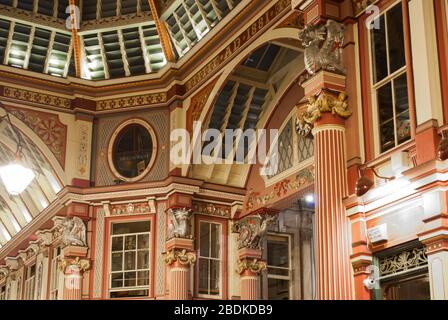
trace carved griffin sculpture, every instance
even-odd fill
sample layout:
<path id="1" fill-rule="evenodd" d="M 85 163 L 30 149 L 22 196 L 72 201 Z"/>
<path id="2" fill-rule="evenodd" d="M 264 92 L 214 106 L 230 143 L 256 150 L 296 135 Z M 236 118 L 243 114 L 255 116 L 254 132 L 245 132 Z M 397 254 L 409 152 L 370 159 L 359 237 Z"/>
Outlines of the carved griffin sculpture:
<path id="1" fill-rule="evenodd" d="M 342 64 L 342 47 L 344 43 L 345 35 L 345 26 L 333 20 L 328 20 L 325 25 L 317 25 L 311 24 L 304 28 L 299 34 L 299 38 L 305 48 L 305 66 L 308 72 L 312 75 L 321 70 L 325 70 L 345 74 L 345 70 Z"/>
<path id="2" fill-rule="evenodd" d="M 261 249 L 268 230 L 268 226 L 275 220 L 276 220 L 276 216 L 267 215 L 263 216 L 258 215 L 257 217 L 251 217 L 244 219 L 240 221 L 235 224 L 235 231 L 239 233 L 238 242 L 238 249 L 246 248 L 251 249 Z"/>
<path id="3" fill-rule="evenodd" d="M 189 221 L 191 216 L 192 211 L 185 208 L 181 209 L 168 209 L 168 239 L 175 238 L 191 238 Z"/>
<path id="4" fill-rule="evenodd" d="M 83 221 L 78 217 L 74 217 L 72 218 L 66 218 L 62 223 L 63 230 L 62 235 L 62 240 L 63 244 L 67 246 L 71 245 L 76 246 L 83 246 L 83 247 L 87 246 L 86 235 L 86 227 Z"/>

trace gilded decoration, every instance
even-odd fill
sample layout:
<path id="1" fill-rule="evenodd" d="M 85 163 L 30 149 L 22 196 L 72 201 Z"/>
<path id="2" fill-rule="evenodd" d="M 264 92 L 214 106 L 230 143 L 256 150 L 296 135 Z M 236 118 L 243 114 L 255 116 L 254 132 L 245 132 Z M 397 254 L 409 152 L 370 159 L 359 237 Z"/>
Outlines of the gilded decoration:
<path id="1" fill-rule="evenodd" d="M 246 205 L 246 211 L 250 211 L 256 208 L 268 205 L 273 203 L 283 198 L 293 192 L 297 191 L 310 184 L 314 182 L 314 167 L 309 167 L 302 170 L 293 178 L 288 178 L 281 181 L 275 184 L 273 190 L 270 192 L 265 193 L 257 192 L 250 192 L 247 198 Z"/>
<path id="2" fill-rule="evenodd" d="M 380 275 L 383 276 L 394 274 L 400 272 L 414 269 L 428 264 L 428 258 L 426 252 L 426 247 L 420 248 L 415 248 L 411 250 L 405 251 L 393 256 L 385 257 L 387 258 L 380 259 Z"/>
<path id="3" fill-rule="evenodd" d="M 11 107 L 5 107 L 8 111 L 30 128 L 35 134 L 39 136 L 48 147 L 63 168 L 65 164 L 67 128 L 59 119 L 59 115 Z"/>
<path id="4" fill-rule="evenodd" d="M 134 203 L 115 205 L 110 209 L 111 214 L 114 215 L 135 215 L 148 213 L 152 213 L 152 211 L 148 203 L 144 202 L 140 202 L 142 203 Z"/>
<path id="5" fill-rule="evenodd" d="M 333 115 L 337 115 L 345 119 L 349 118 L 352 114 L 348 107 L 348 98 L 346 92 L 341 92 L 337 95 L 331 93 L 327 90 L 322 90 L 321 92 L 308 98 L 308 103 L 305 107 L 306 109 L 303 113 L 299 113 L 297 118 L 296 127 L 299 134 L 303 136 L 308 136 L 312 130 L 315 122 L 321 118 L 323 113 L 332 113 Z"/>
<path id="6" fill-rule="evenodd" d="M 231 214 L 231 208 L 228 206 L 210 203 L 204 202 L 197 201 L 193 202 L 193 209 L 194 213 L 196 213 L 213 216 L 221 217 L 226 218 L 230 218 Z"/>
<path id="7" fill-rule="evenodd" d="M 145 106 L 159 104 L 167 102 L 167 95 L 166 91 L 161 93 L 146 94 L 144 95 L 136 96 L 120 98 L 106 100 L 98 101 L 96 105 L 96 111 L 104 111 L 118 109 L 123 109 L 127 108 Z"/>
<path id="8" fill-rule="evenodd" d="M 235 53 L 258 34 L 262 30 L 269 25 L 286 9 L 291 9 L 291 0 L 280 0 L 244 31 L 229 45 L 219 52 L 219 54 L 208 63 L 189 80 L 185 83 L 186 90 L 189 91 L 205 79 L 214 72 L 222 68 L 222 64 L 228 60 Z"/>
<path id="9" fill-rule="evenodd" d="M 192 134 L 193 127 L 193 123 L 199 120 L 203 110 L 210 95 L 219 77 L 217 77 L 207 85 L 201 90 L 192 98 L 190 106 L 187 112 L 187 129 L 190 134 Z"/>
<path id="10" fill-rule="evenodd" d="M 242 275 L 245 271 L 249 271 L 253 273 L 258 274 L 260 273 L 267 268 L 267 264 L 263 261 L 259 261 L 258 259 L 239 259 L 237 263 L 237 273 Z"/>
<path id="11" fill-rule="evenodd" d="M 4 97 L 10 98 L 23 101 L 40 104 L 48 106 L 56 107 L 66 109 L 71 109 L 71 100 L 66 98 L 45 94 L 31 91 L 23 89 L 14 88 L 5 86 L 3 89 L 3 93 Z"/>
<path id="12" fill-rule="evenodd" d="M 168 209 L 168 219 L 167 238 L 168 240 L 174 238 L 192 239 L 190 224 L 190 220 L 192 215 L 192 210 L 184 208 L 178 208 L 174 209 Z"/>
<path id="13" fill-rule="evenodd" d="M 90 269 L 90 261 L 86 259 L 80 259 L 80 257 L 77 257 L 73 259 L 61 259 L 59 262 L 59 269 L 66 274 L 74 273 L 78 273 L 86 271 Z"/>
<path id="14" fill-rule="evenodd" d="M 176 262 L 177 262 L 182 265 L 188 266 L 193 265 L 196 261 L 196 256 L 195 254 L 191 252 L 187 252 L 186 248 L 182 250 L 181 251 L 173 249 L 173 250 L 169 251 L 164 254 L 164 260 L 167 265 L 171 265 Z"/>
<path id="15" fill-rule="evenodd" d="M 263 246 L 264 241 L 266 237 L 269 225 L 274 222 L 277 218 L 276 216 L 266 215 L 262 216 L 258 215 L 244 218 L 234 224 L 234 231 L 239 233 L 238 240 L 238 249 L 254 249 L 261 250 Z"/>
<path id="16" fill-rule="evenodd" d="M 365 10 L 372 4 L 376 1 L 374 0 L 352 0 L 353 4 L 353 7 L 356 14 L 359 14 Z"/>
<path id="17" fill-rule="evenodd" d="M 345 26 L 333 20 L 328 20 L 325 25 L 315 24 L 309 24 L 299 32 L 299 40 L 301 40 L 305 50 L 304 57 L 306 70 L 312 75 L 321 70 L 331 71 L 343 74 L 346 72 L 342 62 L 343 47 L 345 38 Z"/>

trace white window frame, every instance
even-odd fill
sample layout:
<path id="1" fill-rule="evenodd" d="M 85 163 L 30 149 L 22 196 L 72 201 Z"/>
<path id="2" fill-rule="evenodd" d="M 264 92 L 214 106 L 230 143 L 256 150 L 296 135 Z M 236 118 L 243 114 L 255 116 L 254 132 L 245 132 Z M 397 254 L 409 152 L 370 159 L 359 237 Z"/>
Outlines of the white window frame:
<path id="1" fill-rule="evenodd" d="M 400 144 L 398 142 L 396 123 L 396 114 L 395 105 L 396 105 L 393 81 L 397 79 L 405 73 L 407 78 L 409 76 L 406 62 L 403 67 L 390 74 L 390 65 L 387 63 L 388 74 L 385 78 L 375 83 L 375 74 L 372 51 L 372 42 L 371 29 L 368 33 L 368 47 L 370 74 L 372 105 L 372 113 L 374 118 L 375 124 L 373 127 L 374 135 L 374 145 L 375 155 L 378 156 L 382 154 L 387 153 L 409 142 L 410 139 Z M 379 109 L 377 95 L 378 89 L 379 89 L 388 84 L 389 82 L 391 85 L 392 93 L 393 113 L 395 146 L 384 152 L 381 149 L 381 139 L 379 113 Z M 380 16 L 385 16 L 386 41 L 387 51 L 386 49 L 387 59 L 389 63 L 389 46 L 388 30 L 386 14 L 389 11 L 397 5 L 402 3 L 402 0 L 398 0 L 389 6 L 380 13 Z M 405 19 L 404 13 L 403 11 L 403 19 Z M 404 45 L 406 46 L 406 39 L 404 39 L 405 41 Z M 410 112 L 410 104 L 409 106 L 409 114 Z M 407 34 L 404 34 L 405 38 Z M 410 98 L 408 94 L 408 99 Z"/>
<path id="2" fill-rule="evenodd" d="M 25 300 L 35 300 L 35 283 L 37 270 L 37 266 L 36 264 L 32 264 L 26 268 L 26 272 L 25 289 Z M 30 277 L 31 270 L 33 267 L 35 268 L 34 275 Z"/>
<path id="3" fill-rule="evenodd" d="M 59 261 L 62 256 L 62 249 L 60 246 L 56 246 L 58 247 L 53 248 L 53 253 L 51 263 L 51 268 L 50 295 L 50 300 L 58 300 L 59 290 L 60 277 L 59 266 Z M 59 254 L 57 254 L 58 249 L 59 250 L 60 250 Z"/>
<path id="4" fill-rule="evenodd" d="M 197 293 L 198 297 L 202 298 L 211 299 L 222 299 L 223 293 L 223 267 L 224 269 L 223 258 L 224 241 L 223 232 L 223 223 L 218 222 L 204 219 L 205 220 L 199 220 L 198 225 L 198 243 L 199 241 L 198 250 L 197 273 Z M 200 280 L 199 269 L 199 263 L 201 259 L 211 260 L 220 262 L 219 263 L 220 268 L 219 273 L 219 278 L 218 282 L 219 286 L 219 294 L 217 295 L 203 294 L 199 293 L 199 284 Z M 200 243 L 200 229 L 201 223 L 205 223 L 210 225 L 214 224 L 219 226 L 220 241 L 219 252 L 219 258 L 216 258 L 201 256 Z M 208 276 L 209 281 L 207 286 L 210 292 L 210 273 Z M 209 248 L 210 250 L 211 238 L 211 231 L 209 237 Z"/>
<path id="5" fill-rule="evenodd" d="M 117 292 L 132 291 L 147 290 L 149 295 L 142 297 L 128 297 L 131 298 L 149 298 L 151 294 L 152 279 L 151 259 L 152 249 L 151 232 L 152 224 L 151 220 L 142 220 L 140 221 L 122 221 L 112 222 L 110 226 L 109 245 L 108 251 L 109 255 L 108 282 L 108 299 L 119 299 L 117 298 L 112 298 L 110 293 Z M 123 243 L 126 236 L 136 236 L 138 241 L 138 235 L 148 235 L 149 239 L 148 265 L 148 269 L 123 270 L 119 271 L 112 271 L 112 259 L 113 253 L 119 252 L 121 251 L 112 251 L 112 239 L 115 237 L 123 237 Z M 147 286 L 122 287 L 120 288 L 112 288 L 112 274 L 118 273 L 135 272 L 137 276 L 139 271 L 149 271 L 149 282 Z M 114 224 L 133 223 L 137 223 L 140 222 L 150 222 L 150 232 L 130 233 L 116 235 L 112 235 L 112 227 Z M 123 253 L 123 260 L 125 256 L 124 252 L 132 252 L 132 251 L 136 253 L 136 260 L 138 256 L 137 253 L 139 250 L 137 241 L 136 245 L 136 249 L 130 250 L 126 250 L 124 248 L 121 252 Z M 137 263 L 136 266 L 137 269 Z"/>
<path id="6" fill-rule="evenodd" d="M 278 233 L 268 233 L 268 235 L 266 245 L 267 247 L 267 242 L 269 242 L 269 236 L 287 238 L 288 246 L 288 255 L 289 267 L 287 268 L 267 265 L 267 273 L 266 271 L 267 277 L 267 281 L 270 279 L 285 280 L 289 282 L 289 300 L 293 299 L 292 298 L 293 273 L 292 270 L 292 237 L 290 234 Z M 287 270 L 288 272 L 288 276 L 277 275 L 269 274 L 269 268 L 273 269 L 282 270 Z M 269 295 L 269 287 L 267 287 L 267 298 Z"/>

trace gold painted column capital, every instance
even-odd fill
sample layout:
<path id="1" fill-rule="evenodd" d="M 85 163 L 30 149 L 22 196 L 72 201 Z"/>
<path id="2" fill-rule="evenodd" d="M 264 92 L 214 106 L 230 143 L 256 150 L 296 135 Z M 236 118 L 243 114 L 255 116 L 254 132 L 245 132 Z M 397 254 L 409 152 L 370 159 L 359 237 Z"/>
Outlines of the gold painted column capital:
<path id="1" fill-rule="evenodd" d="M 189 252 L 185 249 L 180 250 L 172 249 L 172 250 L 165 253 L 164 256 L 164 260 L 166 264 L 170 266 L 176 263 L 179 265 L 183 266 L 188 267 L 192 265 L 196 262 L 196 254 L 192 252 Z"/>
<path id="2" fill-rule="evenodd" d="M 239 259 L 237 263 L 237 270 L 236 270 L 239 275 L 241 275 L 248 272 L 257 275 L 267 268 L 267 266 L 266 262 L 262 261 L 259 260 L 255 258 L 253 259 L 247 258 L 243 258 L 245 259 Z"/>

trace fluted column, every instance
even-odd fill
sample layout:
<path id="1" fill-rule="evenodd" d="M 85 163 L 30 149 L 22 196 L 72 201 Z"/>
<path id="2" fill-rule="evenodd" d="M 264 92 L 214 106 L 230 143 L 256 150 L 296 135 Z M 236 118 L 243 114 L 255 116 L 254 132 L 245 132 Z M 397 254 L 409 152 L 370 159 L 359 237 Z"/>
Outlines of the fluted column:
<path id="1" fill-rule="evenodd" d="M 61 260 L 60 264 L 60 268 L 64 275 L 64 291 L 63 300 L 82 300 L 82 288 L 83 276 L 84 272 L 90 268 L 90 264 L 89 260 L 79 259 L 81 258 L 77 257 L 73 259 L 65 259 Z"/>
<path id="2" fill-rule="evenodd" d="M 260 275 L 262 271 L 266 269 L 266 262 L 258 260 L 262 257 L 262 251 L 260 250 L 241 249 L 239 252 L 238 269 L 237 271 L 240 275 L 241 291 L 241 300 L 261 300 L 260 283 Z"/>
<path id="3" fill-rule="evenodd" d="M 354 299 L 352 268 L 350 262 L 350 236 L 349 223 L 343 201 L 348 195 L 346 159 L 345 119 L 349 118 L 351 114 L 348 108 L 348 98 L 344 92 L 345 84 L 345 77 L 328 71 L 322 71 L 303 84 L 309 103 L 299 107 L 298 126 L 299 133 L 306 136 L 313 132 L 315 144 L 315 173 L 316 216 L 315 220 L 316 240 L 316 299 L 341 300 Z"/>
<path id="4" fill-rule="evenodd" d="M 190 269 L 196 261 L 196 256 L 193 250 L 193 240 L 187 239 L 173 238 L 167 242 L 167 251 L 165 254 L 165 261 L 169 267 L 169 300 L 188 300 L 191 298 L 190 287 Z"/>

